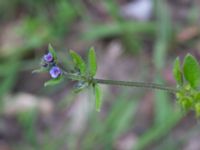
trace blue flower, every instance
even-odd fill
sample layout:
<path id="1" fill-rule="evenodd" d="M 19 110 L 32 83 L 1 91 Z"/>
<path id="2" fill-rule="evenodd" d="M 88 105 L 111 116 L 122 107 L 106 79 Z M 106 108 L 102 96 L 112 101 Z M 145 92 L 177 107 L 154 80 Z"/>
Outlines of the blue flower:
<path id="1" fill-rule="evenodd" d="M 53 61 L 53 56 L 50 52 L 48 53 L 45 55 L 44 55 L 43 59 L 45 62 L 49 62 L 48 63 Z"/>
<path id="2" fill-rule="evenodd" d="M 58 78 L 62 73 L 61 69 L 59 67 L 55 66 L 51 68 L 49 74 L 50 72 L 51 77 L 54 78 Z"/>

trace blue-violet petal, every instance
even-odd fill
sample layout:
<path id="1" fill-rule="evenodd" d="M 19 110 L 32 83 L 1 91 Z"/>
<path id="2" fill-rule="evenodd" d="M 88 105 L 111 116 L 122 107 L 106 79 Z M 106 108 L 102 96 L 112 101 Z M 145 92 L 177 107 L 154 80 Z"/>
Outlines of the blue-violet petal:
<path id="1" fill-rule="evenodd" d="M 53 55 L 50 53 L 46 53 L 48 54 L 44 55 L 43 60 L 44 58 L 44 61 L 48 62 L 52 62 L 53 60 Z"/>
<path id="2" fill-rule="evenodd" d="M 62 72 L 60 68 L 56 66 L 55 66 L 51 68 L 50 72 L 49 72 L 52 78 L 58 78 L 61 74 Z"/>

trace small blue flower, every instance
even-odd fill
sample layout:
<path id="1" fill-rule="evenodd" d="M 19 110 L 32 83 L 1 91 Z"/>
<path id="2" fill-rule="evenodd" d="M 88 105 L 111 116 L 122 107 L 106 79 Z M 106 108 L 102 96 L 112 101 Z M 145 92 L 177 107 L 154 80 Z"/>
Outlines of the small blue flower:
<path id="1" fill-rule="evenodd" d="M 46 62 L 52 62 L 53 60 L 53 56 L 50 52 L 48 53 L 45 55 L 44 54 L 43 60 Z"/>
<path id="2" fill-rule="evenodd" d="M 51 68 L 50 72 L 49 72 L 52 78 L 58 78 L 62 73 L 61 69 L 59 67 L 55 66 Z"/>

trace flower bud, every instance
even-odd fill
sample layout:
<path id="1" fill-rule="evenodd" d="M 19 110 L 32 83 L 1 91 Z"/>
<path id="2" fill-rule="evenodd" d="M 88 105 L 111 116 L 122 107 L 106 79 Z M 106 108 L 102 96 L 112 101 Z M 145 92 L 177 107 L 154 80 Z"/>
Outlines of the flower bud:
<path id="1" fill-rule="evenodd" d="M 62 73 L 61 69 L 59 67 L 55 66 L 51 68 L 49 74 L 50 72 L 51 77 L 54 78 L 58 78 Z"/>
<path id="2" fill-rule="evenodd" d="M 45 62 L 49 62 L 48 63 L 53 61 L 53 56 L 50 52 L 48 53 L 45 55 L 44 55 L 43 59 Z"/>

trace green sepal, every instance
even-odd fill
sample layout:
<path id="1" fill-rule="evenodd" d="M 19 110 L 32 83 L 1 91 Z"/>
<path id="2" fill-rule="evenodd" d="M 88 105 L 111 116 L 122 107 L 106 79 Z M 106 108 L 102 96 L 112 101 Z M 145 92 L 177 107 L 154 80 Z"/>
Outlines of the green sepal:
<path id="1" fill-rule="evenodd" d="M 78 55 L 75 51 L 71 50 L 70 49 L 70 54 L 72 58 L 75 68 L 78 68 L 80 71 L 81 75 L 84 75 L 86 72 L 86 65 L 84 61 L 79 54 Z"/>
<path id="2" fill-rule="evenodd" d="M 32 73 L 33 75 L 35 73 L 39 73 L 48 71 L 49 70 L 43 67 L 41 67 L 41 68 L 33 70 Z"/>
<path id="3" fill-rule="evenodd" d="M 175 60 L 173 67 L 173 74 L 174 78 L 176 81 L 178 85 L 182 86 L 183 84 L 183 76 L 181 70 L 180 61 L 178 56 Z"/>
<path id="4" fill-rule="evenodd" d="M 89 76 L 94 77 L 97 71 L 97 68 L 96 55 L 94 48 L 93 47 L 89 49 L 88 56 L 88 70 Z"/>
<path id="5" fill-rule="evenodd" d="M 185 58 L 184 57 L 183 70 L 184 76 L 185 78 L 193 88 L 199 87 L 198 86 L 200 82 L 200 69 L 199 64 L 195 58 L 190 54 L 187 54 Z"/>
<path id="6" fill-rule="evenodd" d="M 45 88 L 46 87 L 49 86 L 53 86 L 58 84 L 62 82 L 64 79 L 64 77 L 62 76 L 59 77 L 54 79 L 51 79 L 44 83 Z"/>
<path id="7" fill-rule="evenodd" d="M 188 111 L 188 110 L 192 109 L 193 102 L 191 98 L 189 97 L 183 97 L 182 100 L 181 98 L 179 102 L 184 110 L 184 111 Z"/>
<path id="8" fill-rule="evenodd" d="M 56 52 L 50 43 L 48 46 L 48 50 L 52 55 L 55 62 L 57 63 L 57 56 Z"/>
<path id="9" fill-rule="evenodd" d="M 102 103 L 102 95 L 100 87 L 98 84 L 95 84 L 93 88 L 94 88 L 95 98 L 95 105 L 96 111 L 100 112 L 101 107 Z"/>
<path id="10" fill-rule="evenodd" d="M 77 93 L 81 91 L 87 87 L 88 85 L 88 83 L 86 82 L 80 81 L 76 84 L 75 85 L 73 91 L 73 92 Z"/>

